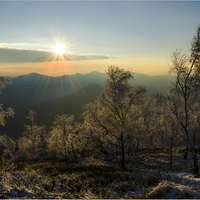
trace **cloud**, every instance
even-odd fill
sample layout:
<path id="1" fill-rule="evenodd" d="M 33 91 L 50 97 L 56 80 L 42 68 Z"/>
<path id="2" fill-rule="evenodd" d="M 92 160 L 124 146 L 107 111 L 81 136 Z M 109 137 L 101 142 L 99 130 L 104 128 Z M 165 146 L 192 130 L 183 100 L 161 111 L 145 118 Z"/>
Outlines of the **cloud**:
<path id="1" fill-rule="evenodd" d="M 53 52 L 42 50 L 25 50 L 9 48 L 0 48 L 0 63 L 27 62 L 42 62 L 61 61 L 72 61 L 91 60 L 96 60 L 109 59 L 112 57 L 105 55 L 92 55 L 86 54 L 82 55 L 66 53 L 61 55 L 57 55 Z"/>

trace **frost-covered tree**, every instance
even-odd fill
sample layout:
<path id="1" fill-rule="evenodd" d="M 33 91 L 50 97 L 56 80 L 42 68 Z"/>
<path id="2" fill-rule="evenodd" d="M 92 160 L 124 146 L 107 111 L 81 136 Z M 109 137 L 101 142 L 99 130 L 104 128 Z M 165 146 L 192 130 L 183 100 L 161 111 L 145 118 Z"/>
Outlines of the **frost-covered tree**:
<path id="1" fill-rule="evenodd" d="M 108 134 L 105 138 L 104 131 L 105 133 L 105 128 L 102 127 L 103 124 L 106 124 L 106 113 L 104 116 L 104 110 L 102 110 L 98 100 L 96 103 L 92 104 L 88 104 L 84 106 L 84 110 L 83 115 L 84 121 L 82 125 L 82 130 L 84 130 L 83 134 L 81 134 L 83 137 L 83 149 L 82 154 L 85 155 L 89 155 L 93 154 L 98 155 L 105 159 L 110 158 L 108 159 L 113 159 L 114 149 L 109 147 L 111 147 L 111 145 L 108 139 Z M 115 147 L 117 151 L 118 146 L 115 146 Z M 96 118 L 97 120 L 98 118 L 99 122 L 97 122 Z M 100 126 L 100 120 L 102 124 Z M 107 124 L 107 128 L 108 130 L 108 126 Z"/>
<path id="2" fill-rule="evenodd" d="M 156 106 L 156 102 L 155 99 L 149 96 L 147 96 L 143 104 L 139 107 L 138 106 L 136 107 L 138 115 L 138 117 L 136 121 L 136 124 L 138 124 L 138 130 L 139 128 L 141 133 L 138 136 L 145 146 L 155 147 L 156 143 L 156 139 L 155 138 L 157 137 L 155 133 L 157 132 L 158 126 L 158 121 L 160 113 L 160 109 Z M 144 137 L 142 139 L 141 136 L 143 133 Z"/>
<path id="3" fill-rule="evenodd" d="M 173 84 L 168 93 L 165 97 L 167 103 L 166 103 L 175 117 L 181 126 L 184 133 L 184 136 L 187 143 L 191 148 L 193 153 L 193 173 L 197 175 L 199 168 L 197 157 L 197 152 L 198 150 L 192 142 L 189 131 L 190 121 L 190 101 L 195 98 L 199 95 L 200 87 L 200 26 L 199 24 L 196 34 L 193 39 L 191 47 L 191 52 L 190 56 L 183 54 L 179 51 L 173 52 L 171 59 L 172 63 L 170 66 L 170 73 L 176 76 L 176 80 Z"/>
<path id="4" fill-rule="evenodd" d="M 191 137 L 192 143 L 196 146 L 197 144 L 199 149 L 200 137 L 200 133 L 199 135 L 200 129 L 200 104 L 198 99 L 196 99 L 194 103 L 191 106 L 189 122 L 190 126 L 189 127 L 190 139 Z"/>
<path id="5" fill-rule="evenodd" d="M 43 125 L 43 129 L 44 130 L 40 131 L 39 135 L 38 139 L 39 137 L 38 146 L 38 156 L 40 157 L 44 157 L 48 156 L 49 151 L 48 146 L 48 141 L 49 137 L 48 132 L 47 133 L 45 129 Z"/>
<path id="6" fill-rule="evenodd" d="M 67 153 L 69 150 L 70 149 L 74 155 L 77 162 L 77 157 L 74 148 L 75 139 L 76 135 L 73 130 L 73 127 L 70 125 L 72 124 L 74 120 L 74 116 L 72 115 L 64 114 L 62 115 L 57 115 L 53 123 L 50 140 L 49 141 L 49 145 L 51 150 L 54 149 L 54 151 L 59 152 L 64 152 L 64 155 L 66 159 L 67 157 Z"/>
<path id="7" fill-rule="evenodd" d="M 3 104 L 0 104 L 0 125 L 5 126 L 6 122 L 5 118 L 10 117 L 14 117 L 14 109 L 10 108 L 8 108 L 5 110 L 3 110 Z M 12 81 L 8 78 L 0 77 L 0 94 L 2 94 L 1 89 L 5 88 L 6 86 L 6 84 L 10 84 L 11 82 Z"/>
<path id="8" fill-rule="evenodd" d="M 80 157 L 88 156 L 87 152 L 93 152 L 97 149 L 94 144 L 90 133 L 92 128 L 90 123 L 87 123 L 86 120 L 82 123 L 78 122 L 73 127 L 73 133 L 75 141 L 74 144 L 76 151 L 82 156 Z"/>
<path id="9" fill-rule="evenodd" d="M 179 142 L 184 139 L 181 133 L 181 127 L 176 118 L 171 112 L 169 108 L 169 107 L 164 104 L 160 107 L 161 113 L 161 114 L 159 118 L 159 122 L 160 124 L 161 130 L 164 136 L 164 144 L 166 149 L 166 146 L 169 150 L 170 154 L 169 158 L 170 162 L 170 168 L 172 168 L 173 149 L 173 148 L 177 143 L 178 140 Z"/>
<path id="10" fill-rule="evenodd" d="M 10 108 L 7 108 L 5 111 L 3 108 L 3 104 L 0 104 L 0 125 L 5 126 L 6 122 L 6 118 L 9 117 L 14 117 L 14 109 Z M 7 136 L 3 135 L 2 137 L 1 135 L 0 144 L 0 159 L 2 160 L 6 153 L 4 152 L 9 152 L 9 155 L 11 151 L 10 150 L 8 147 L 8 145 L 4 142 L 8 140 L 5 139 L 5 137 L 9 138 Z M 11 83 L 11 80 L 8 78 L 0 77 L 0 95 L 1 93 L 1 89 L 5 88 L 6 86 L 6 84 Z"/>
<path id="11" fill-rule="evenodd" d="M 0 163 L 4 163 L 8 162 L 7 163 L 13 159 L 14 157 L 15 142 L 9 137 L 5 134 L 3 135 L 1 135 L 0 138 Z"/>
<path id="12" fill-rule="evenodd" d="M 6 86 L 6 84 L 11 84 L 12 83 L 10 79 L 11 78 L 0 77 L 0 95 L 1 93 L 1 89 L 5 88 Z"/>
<path id="13" fill-rule="evenodd" d="M 106 72 L 108 76 L 104 89 L 103 94 L 99 98 L 96 104 L 91 104 L 86 107 L 86 111 L 90 117 L 91 122 L 93 122 L 95 127 L 99 127 L 102 131 L 102 135 L 104 139 L 108 143 L 113 146 L 119 148 L 121 156 L 121 167 L 125 169 L 125 143 L 127 142 L 128 136 L 126 130 L 128 123 L 127 119 L 128 119 L 131 113 L 130 112 L 131 106 L 140 102 L 141 99 L 146 91 L 145 87 L 141 86 L 137 86 L 133 87 L 130 83 L 130 80 L 133 79 L 133 75 L 130 71 L 126 71 L 116 66 L 110 66 Z"/>
<path id="14" fill-rule="evenodd" d="M 37 151 L 41 140 L 41 135 L 45 136 L 46 131 L 44 126 L 41 126 L 37 125 L 36 120 L 37 113 L 34 111 L 30 109 L 29 108 L 29 112 L 27 117 L 25 118 L 28 119 L 30 124 L 25 124 L 24 127 L 24 132 L 23 137 L 26 142 L 27 149 L 28 148 L 30 148 L 31 152 L 32 155 L 36 156 Z"/>

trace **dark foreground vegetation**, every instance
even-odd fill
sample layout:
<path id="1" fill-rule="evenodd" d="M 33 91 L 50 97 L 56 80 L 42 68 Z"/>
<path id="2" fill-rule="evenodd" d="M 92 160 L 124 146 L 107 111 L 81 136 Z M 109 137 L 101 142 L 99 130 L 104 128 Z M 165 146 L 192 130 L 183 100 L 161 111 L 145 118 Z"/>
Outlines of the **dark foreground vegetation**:
<path id="1" fill-rule="evenodd" d="M 183 159 L 183 149 L 177 148 L 173 150 L 176 152 L 173 157 L 173 168 L 169 169 L 169 154 L 160 149 L 145 149 L 141 150 L 136 154 L 132 155 L 127 158 L 127 166 L 125 170 L 122 170 L 118 165 L 118 160 L 102 160 L 102 157 L 97 156 L 84 158 L 78 163 L 71 161 L 66 162 L 60 159 L 48 160 L 39 160 L 35 161 L 31 160 L 23 161 L 17 160 L 11 164 L 6 164 L 2 165 L 0 174 L 1 178 L 0 183 L 0 198 L 42 198 L 46 199 L 53 198 L 60 198 L 69 199 L 73 198 L 78 199 L 105 199 L 112 198 L 116 199 L 121 198 L 133 199 L 154 198 L 179 198 L 186 199 L 191 198 L 193 199 L 200 198 L 199 188 L 200 190 L 200 179 L 190 175 L 192 173 L 191 166 L 191 154 L 189 154 L 188 160 Z"/>
<path id="2" fill-rule="evenodd" d="M 141 85 L 132 86 L 130 82 L 133 78 L 132 72 L 120 69 L 116 66 L 109 66 L 107 72 L 108 77 L 102 93 L 94 103 L 86 104 L 83 108 L 82 121 L 74 123 L 74 115 L 70 114 L 57 115 L 52 123 L 51 130 L 47 131 L 45 125 L 37 125 L 37 113 L 30 109 L 26 118 L 29 123 L 25 124 L 23 136 L 14 141 L 5 134 L 0 136 L 0 159 L 1 175 L 0 190 L 1 198 L 124 198 L 200 198 L 200 187 L 198 153 L 200 138 L 199 132 L 200 128 L 200 106 L 199 102 L 200 82 L 200 27 L 197 27 L 197 35 L 193 38 L 190 57 L 178 51 L 173 52 L 171 59 L 170 73 L 175 75 L 176 81 L 163 93 L 152 96 L 146 95 L 146 88 Z M 14 117 L 14 110 L 10 108 L 4 110 L 1 103 L 0 108 L 0 125 L 6 125 L 5 117 Z M 11 80 L 4 78 L 0 78 L 2 89 Z"/>

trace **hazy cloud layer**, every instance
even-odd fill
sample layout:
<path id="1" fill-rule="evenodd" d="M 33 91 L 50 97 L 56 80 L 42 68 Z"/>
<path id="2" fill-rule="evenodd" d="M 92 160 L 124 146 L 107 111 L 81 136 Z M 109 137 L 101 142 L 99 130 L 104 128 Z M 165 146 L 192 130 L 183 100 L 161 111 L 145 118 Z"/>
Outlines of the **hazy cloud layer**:
<path id="1" fill-rule="evenodd" d="M 109 59 L 110 57 L 111 56 L 103 55 L 79 55 L 66 53 L 61 55 L 57 55 L 53 52 L 44 51 L 34 50 L 24 50 L 5 48 L 0 48 L 0 63 L 4 63 L 21 62 L 42 62 L 61 61 L 71 61 L 90 60 Z"/>

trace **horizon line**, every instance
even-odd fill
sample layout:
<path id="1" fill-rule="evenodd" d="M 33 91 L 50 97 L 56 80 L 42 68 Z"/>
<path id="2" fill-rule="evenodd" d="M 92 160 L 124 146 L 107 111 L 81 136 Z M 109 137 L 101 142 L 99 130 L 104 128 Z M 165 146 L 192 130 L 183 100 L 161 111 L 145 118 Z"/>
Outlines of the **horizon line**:
<path id="1" fill-rule="evenodd" d="M 94 72 L 102 74 L 106 74 L 106 72 L 92 71 L 88 73 L 78 73 L 78 72 L 74 74 L 66 74 L 58 76 L 53 76 L 42 74 L 35 72 L 30 73 L 26 74 L 22 74 L 17 76 L 10 76 L 4 75 L 0 76 L 0 77 L 15 78 L 22 76 L 26 76 L 28 75 L 35 74 L 49 77 L 56 78 L 64 76 L 73 76 L 78 74 L 82 75 L 86 75 L 91 73 Z M 154 76 L 159 76 L 166 75 L 171 76 L 166 72 L 167 73 L 163 73 L 155 75 L 150 75 L 142 73 L 134 72 L 133 73 L 133 77 L 134 75 L 135 74 L 140 75 L 151 76 L 149 77 Z"/>

